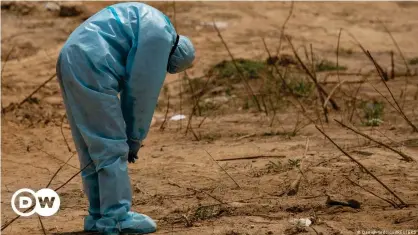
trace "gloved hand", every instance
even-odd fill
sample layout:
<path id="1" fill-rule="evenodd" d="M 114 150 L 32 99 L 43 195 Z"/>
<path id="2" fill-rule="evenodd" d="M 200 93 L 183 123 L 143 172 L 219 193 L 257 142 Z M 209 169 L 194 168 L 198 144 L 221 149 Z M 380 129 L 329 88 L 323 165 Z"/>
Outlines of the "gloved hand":
<path id="1" fill-rule="evenodd" d="M 127 143 L 128 143 L 129 148 L 128 161 L 130 163 L 135 163 L 136 159 L 138 159 L 138 157 L 137 155 L 141 146 L 141 141 L 137 140 L 128 139 Z"/>

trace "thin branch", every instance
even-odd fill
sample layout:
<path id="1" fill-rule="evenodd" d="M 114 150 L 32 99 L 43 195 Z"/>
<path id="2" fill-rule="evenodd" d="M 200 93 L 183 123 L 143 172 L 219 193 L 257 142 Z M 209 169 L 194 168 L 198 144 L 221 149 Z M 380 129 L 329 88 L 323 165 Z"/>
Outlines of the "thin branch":
<path id="1" fill-rule="evenodd" d="M 393 94 L 387 84 L 386 81 L 390 80 L 389 79 L 387 74 L 376 61 L 372 56 L 370 52 L 366 50 L 365 49 L 361 44 L 353 35 L 349 33 L 351 37 L 355 40 L 357 44 L 362 50 L 367 57 L 371 60 L 375 67 L 377 72 L 384 84 L 387 89 L 391 95 L 391 96 L 399 110 L 395 108 L 400 114 L 403 118 L 412 128 L 414 132 L 418 132 L 418 128 L 409 120 L 399 105 Z M 383 96 L 383 97 L 387 98 L 384 96 Z"/>
<path id="2" fill-rule="evenodd" d="M 323 93 L 326 96 L 328 96 L 328 94 L 324 89 L 318 82 L 315 77 L 311 72 L 306 66 L 301 59 L 298 54 L 289 37 L 286 37 L 288 41 L 295 56 L 299 63 L 302 67 L 305 72 L 311 79 L 314 83 L 319 91 Z M 330 103 L 331 103 L 333 108 L 338 111 L 340 109 L 336 102 L 332 99 L 330 99 Z"/>
<path id="3" fill-rule="evenodd" d="M 277 49 L 277 53 L 276 56 L 277 58 L 280 54 L 282 43 L 284 36 L 285 29 L 287 24 L 291 17 L 293 13 L 294 5 L 294 1 L 291 1 L 291 4 L 288 15 L 283 24 L 281 28 L 280 35 L 279 45 Z M 270 58 L 271 58 L 270 54 L 269 57 Z"/>
<path id="4" fill-rule="evenodd" d="M 356 130 L 350 127 L 335 119 L 333 120 L 335 121 L 343 127 L 352 131 L 357 134 L 362 136 L 384 147 L 396 153 L 402 157 L 404 161 L 411 162 L 415 160 L 400 151 L 399 151 L 382 142 L 375 139 L 366 134 Z"/>
<path id="5" fill-rule="evenodd" d="M 286 82 L 285 77 L 280 71 L 277 65 L 278 64 L 273 64 L 273 66 L 276 72 L 279 76 L 279 78 L 281 81 L 284 87 L 289 91 L 292 96 L 298 103 L 300 107 L 305 114 L 306 110 L 303 105 L 294 92 Z M 268 55 L 271 56 L 270 52 L 264 39 L 263 37 L 262 39 L 263 43 L 266 51 L 267 51 Z"/>
<path id="6" fill-rule="evenodd" d="M 226 203 L 214 196 L 202 190 L 197 189 L 192 187 L 186 187 L 182 186 L 177 183 L 174 182 L 170 180 L 168 180 L 170 185 L 177 186 L 175 187 L 182 188 L 187 189 L 187 190 L 195 192 L 193 193 L 198 193 L 205 194 L 210 197 L 212 198 L 221 204 L 229 204 L 227 203 Z"/>
<path id="7" fill-rule="evenodd" d="M 49 82 L 56 77 L 56 74 L 53 74 L 51 77 L 46 80 L 40 85 L 29 95 L 23 100 L 19 103 L 17 107 L 19 108 L 22 105 L 26 102 L 35 94 L 43 87 Z"/>
<path id="8" fill-rule="evenodd" d="M 411 71 L 408 65 L 408 63 L 403 53 L 395 39 L 392 34 L 383 22 L 379 19 L 378 18 L 379 23 L 383 26 L 384 30 L 388 33 L 398 52 L 401 56 L 403 60 L 405 66 L 407 70 L 407 74 L 410 75 L 411 75 Z"/>
<path id="9" fill-rule="evenodd" d="M 391 60 L 391 71 L 390 78 L 393 79 L 395 78 L 395 66 L 394 59 L 394 55 L 393 51 L 390 52 Z"/>
<path id="10" fill-rule="evenodd" d="M 276 106 L 274 105 L 273 104 L 272 100 L 270 95 L 269 94 L 268 99 L 269 103 L 273 111 L 273 115 L 271 119 L 270 125 L 268 126 L 272 127 L 276 116 Z"/>
<path id="11" fill-rule="evenodd" d="M 90 165 L 94 162 L 92 161 L 91 160 L 88 164 L 71 177 L 64 183 L 53 191 L 57 191 L 62 188 L 67 184 L 74 178 Z M 15 221 L 20 218 L 20 215 L 18 215 L 8 222 L 7 222 L 1 227 L 1 231 L 2 231 L 12 224 Z M 27 212 L 31 210 L 36 206 L 34 205 L 32 206 L 23 212 Z M 58 174 L 56 172 L 53 177 L 54 177 Z M 52 181 L 51 179 L 50 181 Z"/>
<path id="12" fill-rule="evenodd" d="M 90 161 L 86 166 L 81 169 L 71 177 L 65 182 L 60 186 L 53 191 L 57 191 L 62 188 L 66 185 L 74 178 L 79 174 L 85 169 L 91 165 L 92 163 L 93 165 L 93 161 Z"/>
<path id="13" fill-rule="evenodd" d="M 286 77 L 282 75 L 276 64 L 277 63 L 273 63 L 274 69 L 275 67 L 276 72 L 279 76 L 280 80 L 281 80 L 283 85 L 291 92 L 292 91 L 288 86 L 284 78 Z M 271 54 L 266 43 L 265 39 L 263 37 L 261 38 L 265 49 L 267 53 L 269 58 L 272 58 Z"/>
<path id="14" fill-rule="evenodd" d="M 329 122 L 328 117 L 328 111 L 326 106 L 324 105 L 323 107 L 321 104 L 326 104 L 325 99 L 323 94 L 319 88 L 319 86 L 316 86 L 318 94 L 318 95 L 320 99 L 320 105 L 323 110 L 323 113 L 325 118 L 325 122 L 327 123 Z M 315 66 L 315 62 L 314 57 L 312 44 L 310 44 L 311 59 L 312 73 L 315 79 L 314 79 L 317 83 L 317 78 Z M 327 96 L 331 98 L 331 95 L 329 95 Z"/>
<path id="15" fill-rule="evenodd" d="M 385 77 L 380 70 L 382 69 L 380 68 L 379 70 L 379 66 L 372 56 L 369 51 L 366 51 L 366 54 L 373 63 L 375 66 L 377 71 L 381 77 L 384 84 L 391 96 L 398 109 L 398 111 L 404 119 L 412 128 L 414 132 L 418 132 L 418 128 L 410 121 L 403 111 L 393 94 L 386 82 L 387 78 L 386 80 Z"/>
<path id="16" fill-rule="evenodd" d="M 257 155 L 255 156 L 249 156 L 233 158 L 228 158 L 218 159 L 215 161 L 228 161 L 245 160 L 249 160 L 265 158 L 284 158 L 287 156 L 283 155 Z"/>
<path id="17" fill-rule="evenodd" d="M 170 95 L 169 97 L 168 95 L 167 106 L 164 119 L 160 127 L 160 130 L 164 130 L 165 128 L 165 124 L 167 120 L 168 116 L 168 114 L 170 106 Z"/>
<path id="18" fill-rule="evenodd" d="M 196 140 L 196 141 L 200 141 L 200 139 L 193 129 L 191 125 L 189 128 L 191 133 L 192 133 Z"/>
<path id="19" fill-rule="evenodd" d="M 50 153 L 46 151 L 45 151 L 39 147 L 35 145 L 32 147 L 34 147 L 40 151 L 44 153 L 48 156 L 54 159 L 71 167 L 78 170 L 79 168 L 74 166 L 70 164 L 67 164 L 69 163 L 62 160 Z M 23 145 L 27 145 L 20 139 L 20 137 L 13 133 L 11 134 L 16 137 Z M 30 148 L 31 147 L 33 146 L 28 146 L 27 149 L 28 152 Z M 75 154 L 74 152 L 73 154 Z"/>
<path id="20" fill-rule="evenodd" d="M 171 2 L 173 3 L 173 12 L 174 26 L 177 32 L 178 32 L 177 26 L 176 13 L 176 5 L 175 1 Z"/>
<path id="21" fill-rule="evenodd" d="M 67 160 L 64 164 L 60 166 L 51 178 L 49 182 L 48 183 L 45 188 L 48 188 L 51 184 L 54 179 L 62 169 L 65 165 L 68 165 L 68 162 L 72 159 L 75 154 L 74 152 Z"/>
<path id="22" fill-rule="evenodd" d="M 198 126 L 199 129 L 207 118 L 207 116 L 205 116 L 201 121 Z"/>
<path id="23" fill-rule="evenodd" d="M 195 92 L 195 91 L 190 78 L 188 75 L 187 71 L 184 72 L 185 76 L 184 76 L 187 81 L 188 81 L 188 86 L 189 84 L 190 91 L 192 95 L 192 99 L 194 100 L 195 104 L 197 104 L 195 103 L 199 101 L 198 100 L 196 96 L 194 96 Z M 200 105 L 198 103 L 197 108 L 198 114 L 200 115 L 202 114 Z"/>
<path id="24" fill-rule="evenodd" d="M 56 77 L 56 74 L 53 74 L 51 77 L 46 80 L 34 90 L 31 94 L 26 97 L 18 104 L 16 108 L 18 108 L 26 102 L 35 94 L 43 87 L 49 82 Z M 12 106 L 10 104 L 9 106 L 5 108 L 4 112 L 8 111 L 8 108 Z"/>
<path id="25" fill-rule="evenodd" d="M 315 62 L 315 56 L 314 56 L 312 43 L 310 43 L 310 51 L 311 59 L 312 73 L 316 81 L 318 80 L 317 77 Z"/>
<path id="26" fill-rule="evenodd" d="M 400 113 L 400 112 L 396 106 L 384 95 L 376 88 L 371 84 L 370 84 L 375 91 L 381 96 L 385 99 L 392 108 L 399 113 Z"/>
<path id="27" fill-rule="evenodd" d="M 252 97 L 252 98 L 257 106 L 259 112 L 262 112 L 262 109 L 259 102 L 252 89 L 245 77 L 243 73 L 237 64 L 235 59 L 232 54 L 230 50 L 222 36 L 222 35 L 215 22 L 213 22 L 213 25 L 218 35 L 226 49 L 234 65 L 240 76 L 242 82 L 243 82 L 248 94 L 248 96 Z"/>
<path id="28" fill-rule="evenodd" d="M 302 179 L 302 177 L 306 179 L 305 175 L 302 170 L 303 166 L 304 165 L 302 165 L 307 156 L 307 154 L 309 147 L 309 138 L 306 139 L 305 147 L 305 151 L 304 151 L 302 159 L 299 166 L 297 168 L 299 173 L 297 177 L 290 185 L 289 189 L 287 193 L 288 196 L 292 196 L 296 195 L 299 189 L 300 183 Z M 307 168 L 306 170 L 308 170 Z"/>
<path id="29" fill-rule="evenodd" d="M 336 90 L 344 83 L 345 83 L 346 80 L 342 80 L 344 81 L 341 81 L 333 88 L 323 104 L 323 107 L 326 107 L 328 102 L 333 95 Z"/>
<path id="30" fill-rule="evenodd" d="M 337 74 L 338 80 L 341 84 L 340 78 L 339 71 L 339 55 L 340 41 L 342 30 L 342 28 L 340 28 L 338 36 L 337 44 L 336 53 L 336 62 L 337 72 L 336 70 Z"/>
<path id="31" fill-rule="evenodd" d="M 261 96 L 261 100 L 265 113 L 267 117 L 269 116 L 268 111 L 268 109 L 266 105 L 265 98 L 265 94 L 262 94 Z"/>
<path id="32" fill-rule="evenodd" d="M 49 153 L 42 149 L 36 146 L 34 146 L 34 147 L 48 156 L 62 163 L 64 163 L 66 162 L 62 160 L 50 153 Z M 73 168 L 78 170 L 79 168 L 67 163 L 67 165 Z"/>
<path id="33" fill-rule="evenodd" d="M 371 172 L 365 166 L 350 155 L 345 151 L 335 142 L 322 130 L 316 125 L 315 124 L 316 129 L 322 133 L 331 143 L 335 146 L 346 156 L 351 160 L 354 162 L 368 174 L 371 176 L 381 185 L 390 193 L 396 198 L 397 198 L 402 205 L 403 207 L 407 207 L 408 205 L 394 192 L 385 184 Z"/>
<path id="34" fill-rule="evenodd" d="M 210 197 L 215 200 L 221 204 L 226 204 L 226 203 L 214 196 L 204 191 L 189 187 L 185 188 L 188 190 L 194 191 L 195 193 L 199 193 L 204 194 Z"/>
<path id="35" fill-rule="evenodd" d="M 6 66 L 10 56 L 12 53 L 16 45 L 15 46 L 14 44 L 8 53 L 5 58 L 5 60 L 2 67 L 1 72 L 1 81 L 4 81 L 3 78 L 4 73 L 5 69 Z"/>
<path id="36" fill-rule="evenodd" d="M 191 114 L 188 121 L 185 133 L 186 136 L 187 134 L 189 129 L 191 128 L 192 118 L 196 111 L 196 110 L 199 106 L 200 99 L 202 98 L 208 86 L 211 79 L 211 76 L 207 76 L 207 79 L 201 91 L 200 93 L 199 91 L 199 96 L 197 97 L 194 105 L 192 109 Z"/>
<path id="37" fill-rule="evenodd" d="M 39 215 L 37 216 L 39 221 L 44 235 L 46 235 L 47 234 L 44 226 L 42 220 L 40 216 Z"/>
<path id="38" fill-rule="evenodd" d="M 239 189 L 241 189 L 240 185 L 239 185 L 229 173 L 216 161 L 208 151 L 204 150 L 210 157 L 222 170 L 223 171 L 228 175 L 230 179 L 234 182 Z"/>
<path id="39" fill-rule="evenodd" d="M 63 127 L 64 120 L 66 116 L 66 115 L 65 113 L 61 119 L 61 123 L 60 128 L 61 134 L 67 147 L 69 152 L 73 152 L 72 151 L 68 142 L 64 134 Z"/>
<path id="40" fill-rule="evenodd" d="M 235 139 L 235 140 L 239 141 L 237 140 L 244 140 L 242 139 L 250 138 L 256 136 L 256 135 L 254 132 L 253 134 L 249 134 L 241 136 Z"/>
<path id="41" fill-rule="evenodd" d="M 367 189 L 357 183 L 353 181 L 349 178 L 346 176 L 344 176 L 349 182 L 358 187 L 369 193 L 378 198 L 388 203 L 394 207 L 398 207 L 399 206 L 395 203 L 378 195 Z"/>
<path id="42" fill-rule="evenodd" d="M 323 233 L 319 233 L 313 226 L 309 227 L 315 232 L 315 234 L 319 235 Z"/>
<path id="43" fill-rule="evenodd" d="M 3 64 L 1 71 L 1 82 L 5 81 L 3 79 L 3 77 L 5 69 L 6 66 L 10 56 L 13 51 L 15 47 L 15 46 L 14 44 L 8 53 L 5 58 L 5 62 Z M 5 114 L 6 110 L 6 108 L 3 108 L 3 103 L 1 103 L 1 108 L 2 114 Z"/>
<path id="44" fill-rule="evenodd" d="M 349 32 L 348 33 L 351 38 L 355 40 L 357 47 L 358 45 L 363 52 L 373 63 L 374 64 L 379 76 L 383 79 L 382 80 L 388 81 L 389 79 L 388 75 L 387 74 L 382 68 L 371 56 L 371 55 L 362 45 L 357 39 L 354 35 Z"/>

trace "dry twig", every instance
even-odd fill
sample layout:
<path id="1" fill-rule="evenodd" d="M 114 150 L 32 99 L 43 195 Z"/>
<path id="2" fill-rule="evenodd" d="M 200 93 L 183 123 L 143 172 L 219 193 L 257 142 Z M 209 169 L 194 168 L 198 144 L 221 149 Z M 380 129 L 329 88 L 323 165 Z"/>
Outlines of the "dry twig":
<path id="1" fill-rule="evenodd" d="M 280 55 L 281 47 L 284 36 L 285 29 L 287 24 L 291 17 L 293 13 L 294 5 L 294 1 L 291 1 L 291 7 L 290 5 L 289 13 L 283 24 L 281 28 L 280 35 L 279 45 L 277 49 L 277 52 L 276 57 L 278 57 Z M 271 58 L 271 56 L 268 57 Z"/>
<path id="2" fill-rule="evenodd" d="M 340 78 L 340 73 L 338 67 L 339 69 L 339 55 L 340 41 L 342 30 L 342 29 L 341 27 L 339 31 L 338 38 L 336 52 L 336 60 L 337 76 L 339 83 L 341 83 Z"/>
<path id="3" fill-rule="evenodd" d="M 346 156 L 351 160 L 354 162 L 368 174 L 373 178 L 391 194 L 396 198 L 398 199 L 401 204 L 400 207 L 407 207 L 408 205 L 392 190 L 377 177 L 361 163 L 354 158 L 345 151 L 335 142 L 321 129 L 316 125 L 315 124 L 316 129 L 322 133 L 331 143 L 335 146 Z"/>
<path id="4" fill-rule="evenodd" d="M 405 66 L 407 70 L 407 74 L 410 75 L 411 75 L 411 71 L 408 65 L 408 63 L 403 53 L 395 39 L 392 34 L 386 26 L 381 20 L 378 20 L 381 25 L 383 26 L 384 30 L 388 33 L 398 52 L 401 56 Z M 393 51 L 392 53 L 392 62 L 393 60 Z"/>
<path id="5" fill-rule="evenodd" d="M 93 163 L 93 161 L 90 161 L 86 166 L 81 169 L 60 186 L 53 191 L 57 191 L 62 188 L 66 185 L 74 178 L 79 174 L 85 169 Z M 20 215 L 19 215 L 15 217 L 14 218 L 7 222 L 1 227 L 1 231 L 5 230 L 8 227 L 15 221 L 20 218 Z M 32 206 L 23 212 L 27 212 L 31 210 L 36 206 L 34 205 Z M 62 169 L 62 166 L 53 176 L 53 178 L 57 175 L 60 169 Z M 52 181 L 52 180 L 53 179 L 49 180 Z"/>
<path id="6" fill-rule="evenodd" d="M 418 132 L 418 128 L 411 122 L 402 109 L 394 96 L 386 81 L 388 80 L 387 77 L 387 73 L 386 75 L 374 59 L 369 51 L 367 51 L 365 52 L 368 57 L 373 63 L 380 77 L 381 77 L 384 84 L 389 93 L 390 93 L 391 97 L 396 105 L 397 109 L 396 109 L 403 118 L 412 128 L 414 132 Z"/>
<path id="7" fill-rule="evenodd" d="M 224 171 L 235 184 L 240 190 L 241 188 L 240 186 L 231 175 L 216 161 L 208 151 L 204 150 L 210 157 L 222 170 L 223 171 Z"/>
<path id="8" fill-rule="evenodd" d="M 40 85 L 30 94 L 23 99 L 19 104 L 17 104 L 16 108 L 20 108 L 20 106 L 27 102 L 30 98 L 31 99 L 34 94 L 35 94 L 49 82 L 56 77 L 56 73 L 46 80 Z M 4 112 L 7 112 L 12 106 L 12 104 L 5 108 Z"/>
<path id="9" fill-rule="evenodd" d="M 352 128 L 335 119 L 333 120 L 335 121 L 343 127 L 352 131 L 357 134 L 362 136 L 384 147 L 396 153 L 402 157 L 404 161 L 411 162 L 415 160 L 402 152 L 393 148 L 386 144 L 373 138 L 366 134 Z"/>
<path id="10" fill-rule="evenodd" d="M 195 103 L 192 109 L 187 125 L 185 133 L 186 136 L 188 132 L 188 130 L 192 128 L 191 125 L 193 116 L 198 108 L 199 106 L 200 99 L 202 98 L 208 86 L 211 79 L 211 76 L 207 76 L 207 79 L 198 97 L 196 97 Z M 194 134 L 196 139 L 200 139 L 199 138 Z"/>
<path id="11" fill-rule="evenodd" d="M 9 52 L 8 53 L 5 58 L 5 60 L 2 67 L 1 72 L 1 81 L 3 81 L 3 76 L 5 69 L 6 66 L 10 56 L 12 53 L 16 45 L 13 45 Z"/>
<path id="12" fill-rule="evenodd" d="M 226 49 L 238 73 L 241 80 L 244 84 L 244 86 L 247 92 L 249 97 L 252 98 L 255 103 L 257 107 L 259 112 L 262 112 L 262 109 L 258 100 L 251 87 L 245 77 L 243 73 L 239 67 L 236 63 L 236 61 L 225 41 L 222 35 L 215 22 L 213 22 L 213 25 L 218 35 Z"/>
<path id="13" fill-rule="evenodd" d="M 40 223 L 42 230 L 43 234 L 46 235 L 47 234 L 44 226 L 42 220 L 40 216 L 38 214 L 38 219 Z"/>
<path id="14" fill-rule="evenodd" d="M 326 107 L 328 102 L 329 102 L 330 99 L 333 95 L 336 90 L 344 83 L 345 83 L 346 80 L 343 80 L 339 82 L 331 91 L 329 95 L 326 99 L 324 103 L 323 102 L 323 107 Z"/>
<path id="15" fill-rule="evenodd" d="M 346 175 L 345 177 L 349 182 L 358 187 L 369 193 L 378 198 L 388 203 L 394 207 L 398 207 L 398 205 L 394 202 L 388 199 L 386 199 L 380 196 L 365 188 L 357 183 L 353 181 L 349 178 Z"/>
<path id="16" fill-rule="evenodd" d="M 61 134 L 67 147 L 69 152 L 73 152 L 72 151 L 68 142 L 64 134 L 63 129 L 64 120 L 66 116 L 66 115 L 65 113 L 61 119 L 61 123 L 60 128 Z"/>
<path id="17" fill-rule="evenodd" d="M 160 127 L 161 128 L 159 129 L 163 131 L 165 128 L 165 123 L 167 122 L 168 114 L 170 106 L 170 95 L 169 97 L 168 95 L 167 106 L 164 119 Z"/>
<path id="18" fill-rule="evenodd" d="M 349 122 L 352 122 L 354 115 L 355 110 L 356 112 L 356 104 L 358 97 L 359 96 L 357 96 L 363 84 L 368 80 L 369 76 L 370 75 L 365 75 L 357 89 L 355 93 L 354 98 L 352 101 L 352 110 L 349 118 Z"/>
<path id="19" fill-rule="evenodd" d="M 303 166 L 302 165 L 307 155 L 307 152 L 309 148 L 309 138 L 307 138 L 306 141 L 304 154 L 299 167 L 297 167 L 299 173 L 296 179 L 291 184 L 288 192 L 287 193 L 288 196 L 292 196 L 297 194 L 302 177 L 304 177 L 303 171 L 302 170 Z"/>
<path id="20" fill-rule="evenodd" d="M 71 167 L 78 170 L 79 168 L 70 164 L 69 164 L 64 161 L 60 159 L 54 155 L 42 149 L 37 146 L 33 146 L 37 149 L 48 156 L 54 159 Z M 75 154 L 74 152 L 73 154 Z"/>
<path id="21" fill-rule="evenodd" d="M 258 155 L 256 156 L 249 156 L 233 158 L 228 158 L 218 159 L 215 161 L 228 161 L 245 160 L 261 159 L 263 158 L 284 158 L 287 156 L 281 155 Z"/>
<path id="22" fill-rule="evenodd" d="M 301 59 L 291 41 L 290 37 L 287 37 L 287 39 L 295 56 L 302 68 L 308 76 L 312 80 L 319 91 L 321 93 L 327 97 L 329 96 L 327 92 L 325 90 L 318 82 L 316 78 L 312 73 L 307 67 Z M 333 108 L 334 109 L 338 111 L 340 109 L 336 102 L 332 99 L 330 99 L 330 102 Z"/>
<path id="23" fill-rule="evenodd" d="M 277 64 L 273 64 L 273 66 L 276 72 L 279 76 L 279 78 L 281 81 L 283 86 L 289 91 L 292 96 L 298 103 L 303 112 L 305 113 L 306 111 L 305 107 L 303 105 L 294 92 L 286 82 L 285 77 L 281 72 L 278 67 Z M 266 51 L 268 54 L 270 58 L 271 56 L 271 55 L 266 43 L 263 37 L 262 40 Z M 273 109 L 274 111 L 275 113 L 275 109 Z"/>
<path id="24" fill-rule="evenodd" d="M 49 182 L 48 183 L 45 188 L 48 188 L 51 184 L 54 179 L 62 169 L 65 165 L 68 165 L 68 162 L 72 159 L 75 154 L 74 152 L 67 160 L 64 164 L 60 166 L 51 178 Z"/>

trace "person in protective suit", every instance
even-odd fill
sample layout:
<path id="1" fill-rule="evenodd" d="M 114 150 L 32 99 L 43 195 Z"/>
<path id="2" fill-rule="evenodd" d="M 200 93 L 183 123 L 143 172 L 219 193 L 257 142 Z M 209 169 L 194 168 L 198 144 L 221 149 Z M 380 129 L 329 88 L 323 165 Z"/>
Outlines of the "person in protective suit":
<path id="1" fill-rule="evenodd" d="M 141 143 L 147 135 L 161 88 L 167 72 L 172 74 L 180 72 L 190 67 L 195 57 L 195 51 L 192 42 L 186 37 L 178 34 L 167 16 L 153 7 L 140 3 L 119 3 L 105 8 L 92 16 L 74 30 L 62 48 L 57 63 L 57 75 L 60 85 L 72 134 L 79 156 L 83 186 L 89 202 L 88 216 L 84 220 L 84 231 L 96 231 L 106 234 L 133 233 L 151 233 L 156 231 L 156 223 L 148 216 L 131 211 L 132 196 L 127 164 L 135 162 Z"/>

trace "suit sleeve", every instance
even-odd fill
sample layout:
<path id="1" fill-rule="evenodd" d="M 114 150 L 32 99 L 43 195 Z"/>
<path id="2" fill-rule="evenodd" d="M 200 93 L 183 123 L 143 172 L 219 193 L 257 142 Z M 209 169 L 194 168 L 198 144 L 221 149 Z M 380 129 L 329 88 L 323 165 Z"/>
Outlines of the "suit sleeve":
<path id="1" fill-rule="evenodd" d="M 154 111 L 158 100 L 159 94 L 165 79 L 167 69 L 168 57 L 171 49 L 172 39 L 171 35 L 166 31 L 164 26 L 160 26 L 150 24 L 141 28 L 138 32 L 137 44 L 131 50 L 128 56 L 127 63 L 128 76 L 125 80 L 121 94 L 121 105 L 126 125 L 126 129 L 128 140 L 135 141 L 138 145 L 147 136 Z"/>

